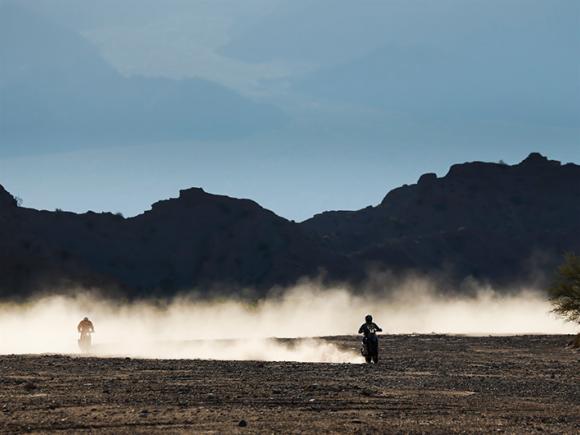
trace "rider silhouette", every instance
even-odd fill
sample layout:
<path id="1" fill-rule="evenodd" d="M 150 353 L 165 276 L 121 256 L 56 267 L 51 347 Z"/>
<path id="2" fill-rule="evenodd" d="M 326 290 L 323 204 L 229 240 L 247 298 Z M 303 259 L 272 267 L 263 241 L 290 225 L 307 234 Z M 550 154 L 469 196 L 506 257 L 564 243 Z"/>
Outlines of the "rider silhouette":
<path id="1" fill-rule="evenodd" d="M 89 317 L 85 317 L 78 325 L 77 329 L 80 334 L 82 339 L 84 336 L 94 332 L 94 328 L 93 323 L 87 318 Z"/>
<path id="2" fill-rule="evenodd" d="M 363 346 L 361 352 L 365 358 L 366 362 L 369 363 L 372 361 L 376 364 L 378 361 L 378 340 L 376 334 L 378 332 L 382 332 L 382 329 L 375 323 L 374 323 L 371 315 L 367 315 L 365 318 L 365 323 L 360 327 L 358 332 L 364 334 L 364 337 L 362 341 Z"/>

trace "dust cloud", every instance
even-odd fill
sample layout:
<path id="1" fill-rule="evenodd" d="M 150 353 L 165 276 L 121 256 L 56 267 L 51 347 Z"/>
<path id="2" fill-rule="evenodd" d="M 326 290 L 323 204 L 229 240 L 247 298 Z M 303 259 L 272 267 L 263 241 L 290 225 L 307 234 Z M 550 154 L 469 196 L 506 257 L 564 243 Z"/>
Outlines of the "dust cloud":
<path id="1" fill-rule="evenodd" d="M 168 301 L 121 303 L 109 300 L 99 300 L 87 293 L 80 293 L 76 296 L 48 296 L 25 303 L 0 303 L 0 354 L 78 353 L 76 325 L 86 315 L 94 322 L 96 332 L 93 337 L 93 354 L 99 356 L 125 356 L 151 358 L 174 358 L 352 363 L 363 362 L 357 349 L 344 349 L 314 337 L 356 334 L 365 314 L 370 313 L 387 334 L 436 333 L 482 335 L 495 334 L 501 335 L 534 333 L 547 334 L 576 333 L 574 325 L 562 321 L 550 312 L 550 306 L 541 293 L 529 290 L 503 295 L 490 288 L 480 288 L 474 297 L 445 297 L 439 295 L 428 280 L 409 280 L 385 296 L 357 295 L 348 287 L 328 289 L 310 282 L 292 288 L 280 294 L 252 303 L 226 299 L 211 301 L 180 297 Z M 300 340 L 285 341 L 278 338 L 300 338 Z"/>

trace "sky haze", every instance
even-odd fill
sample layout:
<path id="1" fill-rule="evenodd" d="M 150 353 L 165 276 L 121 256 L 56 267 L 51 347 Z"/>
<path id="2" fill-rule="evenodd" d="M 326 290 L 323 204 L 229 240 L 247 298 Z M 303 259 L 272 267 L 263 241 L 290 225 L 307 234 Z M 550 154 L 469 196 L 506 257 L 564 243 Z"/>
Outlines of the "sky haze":
<path id="1" fill-rule="evenodd" d="M 32 208 L 123 212 L 126 216 L 141 213 L 158 199 L 176 196 L 179 189 L 197 186 L 211 192 L 252 199 L 288 219 L 302 220 L 329 209 L 356 209 L 378 203 L 392 187 L 412 183 L 425 171 L 444 175 L 451 164 L 474 160 L 518 162 L 534 150 L 563 161 L 580 162 L 580 3 L 574 0 L 439 0 L 367 0 L 356 3 L 341 0 L 153 1 L 0 0 L 0 183 Z"/>

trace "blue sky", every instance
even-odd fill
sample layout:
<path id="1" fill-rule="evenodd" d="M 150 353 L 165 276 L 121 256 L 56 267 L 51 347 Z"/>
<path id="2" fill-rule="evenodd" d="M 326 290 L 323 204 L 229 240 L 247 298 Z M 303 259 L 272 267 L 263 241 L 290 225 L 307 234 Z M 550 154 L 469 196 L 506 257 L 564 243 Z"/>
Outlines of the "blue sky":
<path id="1" fill-rule="evenodd" d="M 286 218 L 300 220 L 327 209 L 358 209 L 379 202 L 389 189 L 413 182 L 425 171 L 444 175 L 451 164 L 473 160 L 517 162 L 534 150 L 553 158 L 580 163 L 580 2 L 573 0 L 437 0 L 365 0 L 357 3 L 339 0 L 227 0 L 205 1 L 102 0 L 98 2 L 70 0 L 0 0 L 0 184 L 23 199 L 25 206 L 49 209 L 122 211 L 126 216 L 141 213 L 154 201 L 176 195 L 179 189 L 197 185 L 211 192 L 251 198 Z"/>

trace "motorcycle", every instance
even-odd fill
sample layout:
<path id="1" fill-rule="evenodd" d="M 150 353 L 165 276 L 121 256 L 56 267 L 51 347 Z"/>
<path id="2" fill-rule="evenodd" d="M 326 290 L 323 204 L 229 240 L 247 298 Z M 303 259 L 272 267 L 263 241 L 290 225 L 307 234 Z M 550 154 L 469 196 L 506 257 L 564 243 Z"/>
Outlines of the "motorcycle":
<path id="1" fill-rule="evenodd" d="M 367 363 L 372 363 L 370 362 L 378 363 L 378 352 L 379 348 L 378 341 L 378 337 L 375 332 L 371 332 L 367 337 L 363 338 L 361 349 L 361 353 L 365 359 Z"/>

